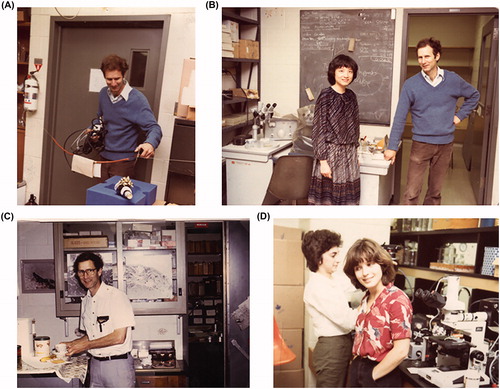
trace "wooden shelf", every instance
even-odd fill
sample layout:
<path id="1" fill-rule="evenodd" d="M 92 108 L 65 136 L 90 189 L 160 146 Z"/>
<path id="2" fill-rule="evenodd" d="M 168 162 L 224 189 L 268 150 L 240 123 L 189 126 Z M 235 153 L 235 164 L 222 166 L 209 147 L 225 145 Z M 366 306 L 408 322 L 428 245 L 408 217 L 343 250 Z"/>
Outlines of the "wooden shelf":
<path id="1" fill-rule="evenodd" d="M 240 15 L 233 9 L 229 9 L 225 8 L 227 9 L 222 9 L 222 15 L 223 19 L 228 19 L 239 23 L 244 24 L 259 26 L 260 22 L 257 20 L 251 19 Z"/>
<path id="2" fill-rule="evenodd" d="M 240 58 L 222 57 L 222 61 L 225 62 L 244 63 L 248 63 L 257 64 L 261 61 L 258 59 L 254 59 Z"/>
<path id="3" fill-rule="evenodd" d="M 416 266 L 410 266 L 413 268 L 435 272 L 459 274 L 464 276 L 489 279 L 496 279 L 493 277 L 482 275 L 481 272 L 483 266 L 484 252 L 485 247 L 498 247 L 498 226 L 493 227 L 487 227 L 422 231 L 398 232 L 392 232 L 390 240 L 391 244 L 398 244 L 404 247 L 407 240 L 417 243 Z M 474 261 L 474 273 L 449 272 L 444 270 L 432 269 L 429 267 L 431 262 L 438 262 L 439 258 L 439 249 L 450 243 L 457 243 L 476 244 L 476 251 Z"/>
<path id="4" fill-rule="evenodd" d="M 474 277 L 472 278 L 491 280 L 497 281 L 500 279 L 497 277 L 491 276 L 473 273 L 449 271 L 424 267 L 415 266 L 399 265 L 399 268 L 406 269 L 412 269 L 424 271 L 428 271 L 436 273 L 444 274 L 449 275 L 455 275 L 463 277 Z"/>

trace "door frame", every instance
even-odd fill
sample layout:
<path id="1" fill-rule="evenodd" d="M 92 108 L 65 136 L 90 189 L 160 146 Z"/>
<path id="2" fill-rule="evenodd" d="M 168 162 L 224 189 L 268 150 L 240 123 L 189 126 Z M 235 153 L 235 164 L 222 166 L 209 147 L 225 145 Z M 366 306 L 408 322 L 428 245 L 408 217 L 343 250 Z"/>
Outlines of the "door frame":
<path id="1" fill-rule="evenodd" d="M 151 108 L 157 119 L 158 118 L 164 70 L 165 66 L 169 27 L 170 23 L 170 15 L 164 14 L 162 15 L 129 15 L 107 16 L 82 16 L 77 19 L 69 19 L 58 16 L 51 16 L 50 21 L 48 62 L 46 93 L 44 119 L 44 127 L 50 133 L 50 129 L 54 127 L 56 113 L 59 66 L 59 60 L 61 52 L 62 32 L 64 28 L 78 27 L 89 28 L 101 27 L 130 28 L 162 28 L 157 79 L 160 87 L 155 90 L 154 100 L 151 104 Z M 56 148 L 52 139 L 44 135 L 42 146 L 41 176 L 40 191 L 40 203 L 49 204 L 50 189 L 52 184 L 51 168 L 54 162 L 54 152 Z M 151 177 L 152 163 L 148 163 L 146 175 Z"/>
<path id="2" fill-rule="evenodd" d="M 485 15 L 498 16 L 498 8 L 486 8 L 412 8 L 404 9 L 403 14 L 403 29 L 401 39 L 401 46 L 402 48 L 399 92 L 400 94 L 407 76 L 408 46 L 408 29 L 409 17 L 415 15 Z M 399 203 L 401 179 L 401 170 L 400 168 L 395 171 L 399 171 L 396 175 L 394 183 L 394 201 Z M 490 168 L 494 171 L 494 161 Z M 496 158 L 489 158 L 494 160 Z"/>
<path id="3" fill-rule="evenodd" d="M 481 157 L 479 197 L 481 204 L 491 204 L 492 198 L 492 188 L 494 177 L 497 143 L 498 119 L 498 109 L 493 108 L 498 106 L 498 13 L 497 17 L 492 19 L 483 27 L 482 34 L 482 43 L 480 57 L 480 64 L 483 64 L 483 55 L 489 56 L 489 65 L 488 74 L 480 74 L 477 84 L 481 85 L 483 77 L 487 76 L 488 82 L 494 79 L 494 84 L 492 88 L 487 88 L 485 100 L 485 122 L 488 122 L 489 131 L 483 134 L 483 144 L 482 148 L 487 150 L 487 153 L 483 153 Z M 492 35 L 492 40 L 490 52 L 483 51 L 483 46 L 485 35 L 489 30 Z"/>

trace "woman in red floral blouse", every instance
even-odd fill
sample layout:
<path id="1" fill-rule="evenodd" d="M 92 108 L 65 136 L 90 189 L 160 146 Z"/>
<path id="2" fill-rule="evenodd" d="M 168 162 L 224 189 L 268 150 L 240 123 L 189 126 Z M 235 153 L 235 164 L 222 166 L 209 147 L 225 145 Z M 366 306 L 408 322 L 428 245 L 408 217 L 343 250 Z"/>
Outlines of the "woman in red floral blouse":
<path id="1" fill-rule="evenodd" d="M 399 371 L 397 367 L 408 356 L 411 334 L 412 305 L 405 293 L 393 285 L 396 273 L 391 257 L 378 243 L 369 239 L 360 239 L 348 250 L 344 271 L 356 287 L 367 291 L 361 303 L 355 327 L 355 336 L 353 348 L 354 358 L 350 368 L 349 387 L 401 387 L 402 383 Z"/>

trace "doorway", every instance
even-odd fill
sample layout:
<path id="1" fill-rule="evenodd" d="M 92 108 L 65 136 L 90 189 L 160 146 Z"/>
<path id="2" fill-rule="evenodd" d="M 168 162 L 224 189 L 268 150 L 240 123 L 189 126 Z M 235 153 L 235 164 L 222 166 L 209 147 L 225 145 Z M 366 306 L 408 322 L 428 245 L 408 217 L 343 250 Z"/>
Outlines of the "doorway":
<path id="1" fill-rule="evenodd" d="M 249 352 L 250 354 L 249 287 L 249 220 L 234 221 L 199 223 L 186 223 L 186 248 L 188 291 L 188 347 L 189 387 L 249 387 L 250 377 Z"/>
<path id="2" fill-rule="evenodd" d="M 98 88 L 91 88 L 91 74 L 99 69 L 102 58 L 110 54 L 117 54 L 126 59 L 130 68 L 126 76 L 132 86 L 142 92 L 147 98 L 156 117 L 158 117 L 159 104 L 163 74 L 170 16 L 166 15 L 153 16 L 83 17 L 71 21 L 57 16 L 51 18 L 49 57 L 50 68 L 48 73 L 45 130 L 62 145 L 69 143 L 71 134 L 89 127 L 92 120 L 96 117 L 98 105 Z M 58 148 L 49 136 L 45 136 L 43 145 L 41 203 L 55 205 L 85 205 L 86 189 L 97 184 L 97 180 L 72 172 L 70 166 L 71 158 Z M 152 168 L 152 160 L 139 160 L 136 167 L 138 180 L 149 182 Z M 88 155 L 93 159 L 98 156 Z"/>
<path id="3" fill-rule="evenodd" d="M 434 37 L 440 40 L 443 48 L 441 59 L 439 63 L 442 68 L 453 71 L 480 91 L 484 106 L 490 108 L 479 111 L 497 117 L 495 101 L 498 91 L 498 81 L 493 72 L 485 72 L 496 65 L 487 66 L 487 60 L 498 54 L 498 40 L 483 38 L 484 28 L 498 18 L 498 10 L 490 8 L 481 9 L 471 8 L 467 9 L 407 9 L 404 14 L 403 29 L 403 47 L 401 79 L 401 87 L 404 81 L 420 71 L 415 52 L 416 42 L 425 37 Z M 496 153 L 496 136 L 499 125 L 491 117 L 487 118 L 487 123 L 479 117 L 476 110 L 456 128 L 453 160 L 442 191 L 442 205 L 476 205 L 491 204 L 492 199 Z M 400 195 L 404 190 L 407 168 L 407 164 L 403 160 L 399 182 L 396 177 L 395 201 L 399 200 Z M 411 119 L 409 118 L 405 128 L 403 152 L 409 152 L 411 133 Z M 488 93 L 481 91 L 480 82 L 489 87 Z M 475 138 L 473 151 L 471 138 Z M 462 105 L 462 98 L 457 105 Z M 409 160 L 405 155 L 402 159 Z M 490 38 L 495 35 L 490 33 Z"/>

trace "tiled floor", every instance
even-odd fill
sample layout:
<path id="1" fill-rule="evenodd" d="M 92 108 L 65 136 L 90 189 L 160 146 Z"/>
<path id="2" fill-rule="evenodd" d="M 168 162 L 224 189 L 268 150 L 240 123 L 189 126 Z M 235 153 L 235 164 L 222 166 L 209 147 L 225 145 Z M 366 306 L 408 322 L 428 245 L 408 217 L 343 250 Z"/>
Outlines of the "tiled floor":
<path id="1" fill-rule="evenodd" d="M 469 173 L 465 167 L 462 155 L 462 144 L 454 144 L 453 161 L 453 167 L 449 169 L 442 192 L 442 205 L 477 205 L 477 203 L 469 179 Z M 401 180 L 401 197 L 403 194 L 406 183 L 407 169 L 411 144 L 411 140 L 404 140 L 402 173 Z M 424 181 L 424 186 L 420 198 L 420 204 L 422 204 L 425 194 L 427 186 L 427 175 Z"/>

